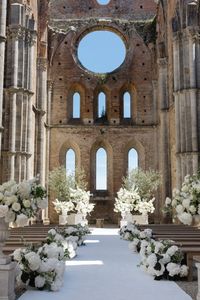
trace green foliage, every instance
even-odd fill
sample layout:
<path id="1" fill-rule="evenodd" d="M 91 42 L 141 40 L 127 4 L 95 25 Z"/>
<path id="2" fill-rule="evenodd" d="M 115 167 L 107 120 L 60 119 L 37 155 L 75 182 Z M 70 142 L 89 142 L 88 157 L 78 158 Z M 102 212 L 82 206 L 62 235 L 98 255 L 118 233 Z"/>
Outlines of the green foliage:
<path id="1" fill-rule="evenodd" d="M 49 179 L 49 186 L 51 191 L 55 194 L 56 198 L 60 201 L 69 201 L 70 199 L 70 188 L 75 189 L 78 187 L 82 189 L 86 190 L 87 186 L 86 178 L 84 170 L 78 170 L 78 168 L 75 172 L 75 176 L 74 174 L 67 175 L 66 173 L 66 169 L 62 166 L 57 168 L 50 172 Z"/>
<path id="2" fill-rule="evenodd" d="M 129 190 L 134 186 L 137 187 L 140 197 L 148 200 L 152 198 L 154 193 L 158 188 L 161 182 L 161 177 L 159 173 L 153 170 L 144 171 L 141 169 L 134 169 L 124 178 L 123 179 L 123 187 Z"/>

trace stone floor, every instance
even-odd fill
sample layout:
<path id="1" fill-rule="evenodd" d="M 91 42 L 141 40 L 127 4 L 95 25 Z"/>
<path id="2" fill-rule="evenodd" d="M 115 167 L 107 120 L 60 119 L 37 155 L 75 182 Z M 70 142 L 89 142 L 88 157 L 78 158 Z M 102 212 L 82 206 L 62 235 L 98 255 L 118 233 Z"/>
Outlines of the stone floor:
<path id="1" fill-rule="evenodd" d="M 196 300 L 196 297 L 198 289 L 198 284 L 197 280 L 192 282 L 187 282 L 183 281 L 181 282 L 177 282 L 178 286 L 182 288 L 187 294 L 191 296 L 193 300 Z"/>

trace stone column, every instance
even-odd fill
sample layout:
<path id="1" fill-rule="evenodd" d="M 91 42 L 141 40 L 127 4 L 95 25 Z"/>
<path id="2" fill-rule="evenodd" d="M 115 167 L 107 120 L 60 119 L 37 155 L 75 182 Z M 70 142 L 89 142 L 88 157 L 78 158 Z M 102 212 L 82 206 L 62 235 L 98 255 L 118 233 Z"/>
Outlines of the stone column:
<path id="1" fill-rule="evenodd" d="M 38 166 L 37 170 L 40 175 L 40 180 L 42 185 L 45 185 L 46 175 L 45 176 L 46 162 L 46 130 L 45 125 L 46 121 L 47 101 L 47 59 L 45 58 L 38 58 L 38 89 L 37 102 L 38 134 L 38 143 L 37 141 L 38 149 L 38 161 L 37 166 Z"/>
<path id="2" fill-rule="evenodd" d="M 15 179 L 15 161 L 16 141 L 16 132 L 17 110 L 17 98 L 18 88 L 17 90 L 18 84 L 18 72 L 19 64 L 18 66 L 19 60 L 19 38 L 21 34 L 21 28 L 19 27 L 10 27 L 11 41 L 12 65 L 12 69 L 11 84 L 12 88 L 10 88 L 10 116 L 11 116 L 9 132 L 10 132 L 10 140 L 9 144 L 10 152 L 10 179 Z"/>
<path id="3" fill-rule="evenodd" d="M 50 145 L 50 134 L 51 116 L 51 108 L 53 89 L 53 82 L 49 80 L 48 83 L 48 90 L 47 109 L 47 119 L 46 138 L 46 182 L 47 192 L 48 190 L 49 169 L 50 151 L 49 147 Z M 43 217 L 43 221 L 44 225 L 49 225 L 50 222 L 48 213 L 49 207 L 48 208 L 44 210 Z"/>
<path id="4" fill-rule="evenodd" d="M 4 71 L 5 57 L 5 53 L 6 33 L 6 29 L 7 9 L 7 0 L 0 0 L 0 158 L 1 156 L 1 149 L 2 133 L 3 129 L 2 120 L 3 100 L 3 93 L 4 75 Z"/>
<path id="5" fill-rule="evenodd" d="M 167 58 L 161 58 L 159 59 L 158 60 L 158 71 L 159 75 L 158 80 L 158 92 L 160 103 L 160 162 L 162 177 L 162 207 L 164 204 L 165 198 L 171 194 L 171 184 L 170 177 L 171 179 L 170 168 L 170 163 L 169 140 L 169 115 L 168 108 L 169 110 L 168 89 L 167 85 L 168 79 L 168 69 L 167 62 L 168 64 Z"/>
<path id="6" fill-rule="evenodd" d="M 34 138 L 35 132 L 33 129 L 35 124 L 35 120 L 33 114 L 33 101 L 34 89 L 32 77 L 34 65 L 35 55 L 36 36 L 36 32 L 29 33 L 28 44 L 27 62 L 26 62 L 28 70 L 27 73 L 27 89 L 29 90 L 28 95 L 27 111 L 28 115 L 27 126 L 27 144 L 26 146 L 27 156 L 26 175 L 27 179 L 31 179 L 33 177 L 34 161 L 33 163 L 34 157 Z"/>

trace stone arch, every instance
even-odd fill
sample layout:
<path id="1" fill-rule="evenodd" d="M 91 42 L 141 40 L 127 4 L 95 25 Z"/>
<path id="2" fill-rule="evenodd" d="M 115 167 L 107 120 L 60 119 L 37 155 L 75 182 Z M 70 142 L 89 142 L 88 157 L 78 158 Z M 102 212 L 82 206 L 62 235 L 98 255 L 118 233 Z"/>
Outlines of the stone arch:
<path id="1" fill-rule="evenodd" d="M 110 107 L 111 91 L 104 85 L 98 85 L 94 91 L 94 106 L 93 110 L 94 114 L 94 121 L 98 122 L 103 123 L 107 122 L 109 120 L 110 112 Z M 106 98 L 106 117 L 104 119 L 98 118 L 98 97 L 101 92 L 103 92 L 105 94 Z"/>
<path id="2" fill-rule="evenodd" d="M 124 175 L 126 175 L 128 170 L 128 155 L 130 150 L 134 148 L 137 151 L 138 155 L 138 167 L 145 170 L 145 149 L 141 142 L 135 139 L 131 139 L 125 146 L 124 151 Z"/>
<path id="3" fill-rule="evenodd" d="M 85 88 L 82 84 L 78 83 L 73 83 L 69 89 L 67 97 L 67 117 L 68 121 L 72 121 L 73 117 L 72 115 L 73 113 L 73 96 L 76 92 L 80 94 L 80 121 L 83 117 L 83 116 L 85 109 L 85 95 L 86 93 Z"/>
<path id="4" fill-rule="evenodd" d="M 134 123 L 136 122 L 137 116 L 137 91 L 135 85 L 131 83 L 127 83 L 129 84 L 124 84 L 121 88 L 119 93 L 120 99 L 120 116 L 121 122 L 125 122 L 125 120 L 123 116 L 124 111 L 123 107 L 123 103 L 124 99 L 123 100 L 124 95 L 126 92 L 130 93 L 131 99 L 131 116 L 130 121 Z"/>
<path id="5" fill-rule="evenodd" d="M 91 170 L 90 174 L 91 174 L 90 182 L 91 186 L 90 187 L 94 194 L 96 193 L 96 152 L 97 152 L 99 148 L 103 148 L 106 151 L 107 155 L 107 195 L 112 195 L 113 193 L 113 151 L 112 147 L 108 141 L 103 139 L 99 139 L 92 145 L 90 153 L 91 165 Z"/>
<path id="6" fill-rule="evenodd" d="M 72 140 L 66 140 L 62 145 L 59 152 L 59 162 L 61 166 L 65 166 L 66 158 L 66 154 L 69 149 L 70 149 L 74 150 L 75 154 L 75 160 L 76 168 L 80 169 L 81 167 L 81 152 L 79 147 L 77 143 Z"/>

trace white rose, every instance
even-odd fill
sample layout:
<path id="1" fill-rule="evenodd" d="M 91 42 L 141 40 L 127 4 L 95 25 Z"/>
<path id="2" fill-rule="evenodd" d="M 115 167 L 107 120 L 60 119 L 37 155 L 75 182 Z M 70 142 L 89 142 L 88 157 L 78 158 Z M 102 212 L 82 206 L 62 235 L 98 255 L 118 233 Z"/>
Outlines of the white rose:
<path id="1" fill-rule="evenodd" d="M 48 231 L 48 234 L 54 235 L 53 236 L 57 234 L 55 229 L 52 229 Z"/>
<path id="2" fill-rule="evenodd" d="M 41 263 L 41 259 L 40 259 L 39 255 L 34 252 L 30 252 L 26 254 L 25 257 L 25 258 L 28 262 L 29 266 L 32 271 L 35 271 L 39 269 Z"/>
<path id="3" fill-rule="evenodd" d="M 154 267 L 155 266 L 157 262 L 157 258 L 155 254 L 153 252 L 152 254 L 148 256 L 147 260 L 147 264 L 152 267 Z"/>
<path id="4" fill-rule="evenodd" d="M 47 208 L 48 204 L 48 200 L 46 197 L 45 199 L 37 198 L 37 204 L 38 208 L 43 209 Z"/>
<path id="5" fill-rule="evenodd" d="M 178 200 L 174 199 L 172 201 L 172 207 L 176 207 L 177 205 L 177 201 Z"/>
<path id="6" fill-rule="evenodd" d="M 168 263 L 166 268 L 169 273 L 170 276 L 172 277 L 179 274 L 180 272 L 180 265 L 179 265 L 175 263 Z"/>
<path id="7" fill-rule="evenodd" d="M 12 208 L 12 210 L 16 212 L 20 211 L 21 207 L 20 203 L 16 202 L 17 203 L 13 203 Z"/>
<path id="8" fill-rule="evenodd" d="M 182 202 L 183 207 L 187 209 L 189 208 L 190 204 L 190 199 L 184 199 Z"/>
<path id="9" fill-rule="evenodd" d="M 51 284 L 51 290 L 53 291 L 57 291 L 62 287 L 63 283 L 63 282 L 64 281 L 60 280 L 60 278 L 56 280 Z"/>
<path id="10" fill-rule="evenodd" d="M 188 269 L 189 269 L 186 265 L 182 265 L 180 269 L 180 277 L 186 277 L 188 274 Z"/>
<path id="11" fill-rule="evenodd" d="M 22 214 L 18 215 L 17 214 L 16 224 L 20 227 L 25 227 L 23 226 L 27 225 L 28 221 L 28 217 L 26 215 Z"/>
<path id="12" fill-rule="evenodd" d="M 10 223 L 10 222 L 14 222 L 15 220 L 15 216 L 16 216 L 14 212 L 12 210 L 8 210 L 8 211 L 5 217 L 5 222 Z"/>
<path id="13" fill-rule="evenodd" d="M 8 211 L 8 206 L 6 205 L 0 205 L 0 218 L 4 218 L 6 215 Z"/>
<path id="14" fill-rule="evenodd" d="M 171 200 L 168 196 L 165 201 L 165 205 L 167 206 L 171 204 Z"/>
<path id="15" fill-rule="evenodd" d="M 178 214 L 180 214 L 184 212 L 184 208 L 180 203 L 178 206 L 177 204 L 176 210 Z"/>
<path id="16" fill-rule="evenodd" d="M 192 221 L 192 215 L 189 213 L 184 212 L 184 213 L 177 215 L 178 219 L 184 224 L 187 225 L 191 225 Z"/>
<path id="17" fill-rule="evenodd" d="M 35 287 L 38 288 L 43 288 L 45 284 L 45 280 L 46 282 L 45 278 L 39 275 L 40 276 L 35 277 Z"/>
<path id="18" fill-rule="evenodd" d="M 28 200 L 23 200 L 23 204 L 25 208 L 30 208 L 31 204 L 32 203 Z"/>
<path id="19" fill-rule="evenodd" d="M 166 253 L 167 255 L 172 256 L 178 251 L 178 247 L 174 245 L 175 246 L 171 246 L 170 249 L 169 247 Z"/>
<path id="20" fill-rule="evenodd" d="M 197 213 L 196 212 L 196 207 L 193 205 L 192 204 L 189 208 L 189 211 L 193 214 Z"/>
<path id="21" fill-rule="evenodd" d="M 22 250 L 20 249 L 16 249 L 13 253 L 14 260 L 18 261 L 19 262 L 20 262 L 22 258 L 21 254 Z"/>

